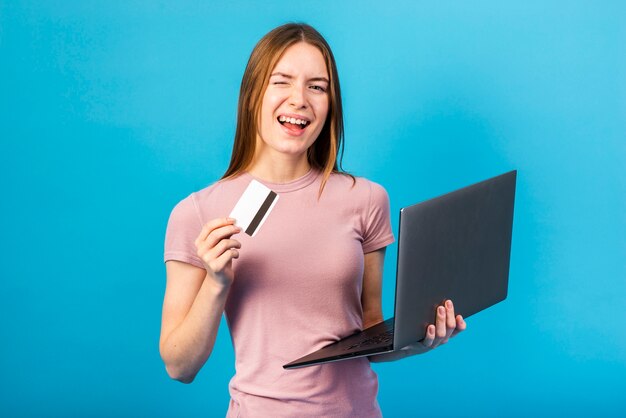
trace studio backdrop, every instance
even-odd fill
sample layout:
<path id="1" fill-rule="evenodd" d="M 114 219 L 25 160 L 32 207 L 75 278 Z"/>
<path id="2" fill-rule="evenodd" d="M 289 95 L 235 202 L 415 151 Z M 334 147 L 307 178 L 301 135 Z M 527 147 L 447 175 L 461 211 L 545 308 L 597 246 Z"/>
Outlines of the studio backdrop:
<path id="1" fill-rule="evenodd" d="M 344 169 L 382 184 L 389 193 L 395 234 L 400 208 L 513 169 L 518 169 L 509 294 L 505 301 L 468 319 L 468 330 L 446 346 L 424 355 L 373 366 L 379 377 L 379 400 L 385 417 L 623 416 L 626 405 L 623 395 L 626 372 L 626 82 L 626 7 L 623 1 L 316 1 L 290 2 L 18 1 L 0 0 L 0 256 L 0 415 L 6 417 L 177 417 L 224 416 L 229 402 L 228 383 L 234 372 L 233 348 L 223 320 L 213 354 L 191 386 L 169 380 L 158 352 L 161 307 L 165 286 L 163 243 L 168 214 L 179 200 L 219 179 L 228 165 L 233 141 L 239 85 L 249 55 L 257 40 L 272 28 L 290 21 L 310 23 L 327 38 L 337 59 L 344 102 L 345 130 Z M 387 248 L 383 295 L 385 317 L 393 316 L 396 244 Z"/>

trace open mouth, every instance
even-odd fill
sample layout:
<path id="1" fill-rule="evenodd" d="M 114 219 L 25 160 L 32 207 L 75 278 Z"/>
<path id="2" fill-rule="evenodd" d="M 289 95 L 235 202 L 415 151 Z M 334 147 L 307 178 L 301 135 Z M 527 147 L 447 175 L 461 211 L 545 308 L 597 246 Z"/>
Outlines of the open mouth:
<path id="1" fill-rule="evenodd" d="M 286 127 L 290 129 L 295 129 L 302 130 L 307 126 L 311 123 L 310 122 L 306 120 L 294 118 L 284 116 L 280 115 L 277 119 L 279 123 Z"/>

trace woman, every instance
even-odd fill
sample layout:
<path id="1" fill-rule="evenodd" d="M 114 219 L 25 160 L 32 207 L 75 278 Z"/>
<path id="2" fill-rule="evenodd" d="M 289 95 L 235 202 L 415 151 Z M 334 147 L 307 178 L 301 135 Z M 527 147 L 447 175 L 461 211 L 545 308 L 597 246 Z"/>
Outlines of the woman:
<path id="1" fill-rule="evenodd" d="M 287 24 L 273 30 L 261 39 L 251 54 L 241 85 L 235 141 L 230 165 L 222 180 L 182 200 L 173 210 L 167 228 L 165 251 L 167 282 L 163 310 L 160 351 L 170 377 L 190 383 L 211 354 L 222 313 L 226 315 L 236 355 L 236 373 L 229 386 L 231 396 L 228 417 L 338 416 L 379 417 L 381 413 L 376 399 L 378 384 L 368 357 L 292 370 L 283 370 L 282 365 L 354 332 L 382 321 L 381 295 L 384 248 L 393 242 L 387 193 L 380 185 L 340 172 L 337 158 L 342 148 L 343 124 L 340 91 L 335 62 L 330 48 L 322 36 L 309 25 Z M 275 207 L 254 238 L 242 233 L 228 215 L 252 178 L 261 182 L 280 195 Z M 425 342 L 405 349 L 400 357 L 423 352 L 446 342 L 453 334 L 465 328 L 464 320 L 455 314 L 450 301 L 438 309 L 436 324 L 428 326 Z M 374 356 L 371 361 L 387 361 L 399 358 L 399 354 Z"/>

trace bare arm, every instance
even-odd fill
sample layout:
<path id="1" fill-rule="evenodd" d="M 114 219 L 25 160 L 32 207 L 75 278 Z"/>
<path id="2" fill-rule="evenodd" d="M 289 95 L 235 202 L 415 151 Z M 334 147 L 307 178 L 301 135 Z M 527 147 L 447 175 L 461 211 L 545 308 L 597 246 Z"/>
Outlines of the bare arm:
<path id="1" fill-rule="evenodd" d="M 221 219 L 211 221 L 205 225 L 196 242 L 198 254 L 206 266 L 206 270 L 180 261 L 167 261 L 166 266 L 167 282 L 163 306 L 161 332 L 159 348 L 169 376 L 184 383 L 191 383 L 212 352 L 224 307 L 233 278 L 232 269 L 232 259 L 238 257 L 239 242 L 230 238 L 232 234 L 238 232 L 231 221 Z"/>
<path id="2" fill-rule="evenodd" d="M 160 353 L 170 377 L 185 383 L 190 383 L 207 360 L 213 347 L 228 292 L 227 289 L 220 289 L 213 286 L 210 280 L 205 280 L 207 271 L 185 263 L 175 261 L 166 262 L 167 282 L 163 306 L 160 345 Z"/>
<path id="3" fill-rule="evenodd" d="M 363 311 L 363 329 L 367 328 L 383 321 L 382 302 L 382 280 L 384 260 L 386 248 L 371 252 L 364 255 L 364 267 L 363 286 L 361 300 Z"/>

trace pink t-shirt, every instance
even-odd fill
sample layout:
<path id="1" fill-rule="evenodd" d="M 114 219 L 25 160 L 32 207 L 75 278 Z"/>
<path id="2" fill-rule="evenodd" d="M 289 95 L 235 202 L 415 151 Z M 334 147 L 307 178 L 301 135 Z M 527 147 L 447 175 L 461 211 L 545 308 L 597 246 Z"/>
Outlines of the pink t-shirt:
<path id="1" fill-rule="evenodd" d="M 361 296 L 365 254 L 393 243 L 387 192 L 379 185 L 357 176 L 355 185 L 349 176 L 332 173 L 318 201 L 321 172 L 312 170 L 301 178 L 285 184 L 277 184 L 259 180 L 279 195 L 278 202 L 254 237 L 241 233 L 233 236 L 241 242 L 240 257 L 233 262 L 235 278 L 228 297 L 225 312 L 236 356 L 236 372 L 229 385 L 231 399 L 227 417 L 380 417 L 381 413 L 377 400 L 378 382 L 367 357 L 285 371 L 283 365 L 363 328 Z M 173 210 L 169 220 L 165 242 L 165 260 L 179 260 L 202 268 L 203 264 L 197 256 L 194 242 L 203 224 L 214 218 L 227 216 L 253 177 L 247 172 L 234 179 L 220 181 L 185 198 Z"/>

